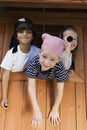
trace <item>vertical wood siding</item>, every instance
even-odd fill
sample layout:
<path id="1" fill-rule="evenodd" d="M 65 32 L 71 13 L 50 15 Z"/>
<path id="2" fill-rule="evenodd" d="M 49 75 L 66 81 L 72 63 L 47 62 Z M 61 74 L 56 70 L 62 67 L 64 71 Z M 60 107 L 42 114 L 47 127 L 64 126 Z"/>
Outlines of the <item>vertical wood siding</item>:
<path id="1" fill-rule="evenodd" d="M 59 109 L 60 112 L 61 122 L 58 126 L 53 127 L 48 119 L 48 115 L 53 103 L 54 96 L 55 86 L 56 82 L 52 80 L 52 81 L 37 80 L 36 82 L 38 103 L 39 103 L 43 118 L 43 120 L 40 128 L 37 127 L 35 128 L 30 125 L 30 120 L 32 116 L 33 112 L 31 102 L 28 95 L 27 84 L 27 77 L 23 74 L 25 73 L 20 73 L 12 74 L 10 80 L 8 96 L 9 108 L 6 110 L 2 109 L 1 105 L 0 108 L 0 130 L 86 130 L 87 128 L 87 119 L 86 115 L 87 111 L 87 65 L 87 50 L 86 52 L 87 46 L 87 27 L 86 25 L 84 26 L 75 26 L 79 34 L 79 39 L 78 52 L 76 55 L 75 61 L 75 65 L 76 71 L 79 75 L 86 82 L 82 83 L 66 82 L 65 85 L 63 98 Z M 9 23 L 10 24 L 0 24 L 0 62 L 1 62 L 5 54 L 8 49 L 10 38 L 12 35 L 13 29 L 13 25 Z M 1 97 L 1 78 L 0 76 L 0 99 Z"/>

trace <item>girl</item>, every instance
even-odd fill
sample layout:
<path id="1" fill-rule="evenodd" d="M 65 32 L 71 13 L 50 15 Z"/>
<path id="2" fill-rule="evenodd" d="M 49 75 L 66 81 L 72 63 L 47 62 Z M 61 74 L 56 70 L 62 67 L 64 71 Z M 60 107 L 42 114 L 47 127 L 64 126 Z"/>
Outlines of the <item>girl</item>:
<path id="1" fill-rule="evenodd" d="M 67 46 L 65 50 L 63 51 L 62 58 L 62 62 L 64 63 L 65 67 L 67 70 L 72 69 L 74 69 L 74 66 L 72 60 L 73 62 L 72 58 L 72 55 L 74 55 L 74 53 L 77 47 L 77 32 L 73 27 L 69 26 L 64 26 L 64 27 L 60 33 L 59 37 L 65 40 L 67 44 Z"/>
<path id="2" fill-rule="evenodd" d="M 8 106 L 7 95 L 8 91 L 8 87 L 10 75 L 11 72 L 20 72 L 24 70 L 24 67 L 27 61 L 27 60 L 32 58 L 32 54 L 34 56 L 37 52 L 38 54 L 38 48 L 33 45 L 31 45 L 32 42 L 35 37 L 35 32 L 33 22 L 29 19 L 23 18 L 19 18 L 21 19 L 18 19 L 14 26 L 14 34 L 11 40 L 10 49 L 6 54 L 0 66 L 2 67 L 2 97 L 1 104 L 4 109 L 6 109 Z"/>
<path id="3" fill-rule="evenodd" d="M 65 49 L 66 45 L 65 41 L 55 36 L 53 36 L 49 34 L 43 34 L 42 37 L 43 43 L 41 47 L 41 50 L 39 50 L 39 55 L 35 56 L 29 63 L 28 61 L 28 66 L 26 70 L 26 73 L 29 78 L 28 79 L 28 89 L 31 101 L 33 106 L 34 114 L 31 120 L 31 124 L 35 126 L 37 122 L 39 126 L 40 124 L 42 119 L 42 115 L 36 99 L 36 93 L 35 78 L 39 78 L 47 80 L 56 78 L 57 82 L 57 89 L 55 101 L 51 111 L 49 115 L 49 119 L 51 120 L 52 125 L 56 125 L 60 121 L 58 109 L 62 98 L 63 93 L 64 83 L 67 79 L 68 78 L 68 74 L 64 67 L 63 63 L 59 60 L 61 60 L 61 56 L 64 49 Z"/>

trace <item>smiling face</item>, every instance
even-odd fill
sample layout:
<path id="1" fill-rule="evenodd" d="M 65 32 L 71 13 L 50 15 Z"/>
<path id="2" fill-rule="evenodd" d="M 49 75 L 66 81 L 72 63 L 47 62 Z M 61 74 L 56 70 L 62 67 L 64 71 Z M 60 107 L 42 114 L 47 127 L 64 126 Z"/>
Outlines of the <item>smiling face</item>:
<path id="1" fill-rule="evenodd" d="M 63 38 L 68 44 L 68 40 L 67 42 L 66 37 L 70 36 L 74 39 L 71 41 L 71 51 L 75 49 L 77 46 L 77 33 L 73 30 L 67 30 L 63 32 Z"/>
<path id="2" fill-rule="evenodd" d="M 58 57 L 55 53 L 53 53 L 49 52 L 51 51 L 45 50 L 40 50 L 39 53 L 40 59 L 41 69 L 42 71 L 46 71 L 54 67 L 56 63 L 61 59 L 59 58 Z"/>
<path id="3" fill-rule="evenodd" d="M 33 35 L 31 31 L 23 30 L 21 30 L 17 32 L 17 39 L 19 42 L 19 44 L 27 45 L 30 44 L 33 38 Z"/>

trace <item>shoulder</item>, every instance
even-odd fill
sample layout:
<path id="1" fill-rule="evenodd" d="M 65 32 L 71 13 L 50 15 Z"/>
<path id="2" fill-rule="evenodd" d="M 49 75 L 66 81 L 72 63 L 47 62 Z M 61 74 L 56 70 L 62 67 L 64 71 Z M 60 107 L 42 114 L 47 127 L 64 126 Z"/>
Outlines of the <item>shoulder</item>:
<path id="1" fill-rule="evenodd" d="M 28 60 L 26 65 L 29 66 L 30 65 L 34 65 L 38 63 L 39 61 L 39 55 L 37 55 Z"/>
<path id="2" fill-rule="evenodd" d="M 12 52 L 13 48 L 12 48 L 6 52 L 5 56 L 12 56 L 14 54 Z"/>
<path id="3" fill-rule="evenodd" d="M 35 64 L 39 62 L 39 55 L 34 56 L 31 60 L 30 63 Z"/>
<path id="4" fill-rule="evenodd" d="M 0 66 L 5 69 L 10 70 L 11 70 L 11 69 L 13 62 L 14 56 L 12 52 L 12 49 L 8 50 L 3 59 Z"/>
<path id="5" fill-rule="evenodd" d="M 38 56 L 36 56 L 33 58 L 32 59 L 30 62 L 29 61 L 27 67 L 25 71 L 25 73 L 26 73 L 28 77 L 35 78 L 38 72 L 39 66 L 39 60 Z"/>
<path id="6" fill-rule="evenodd" d="M 63 50 L 62 57 L 62 58 L 66 58 L 67 57 L 72 58 L 72 54 L 71 51 L 69 55 L 66 55 L 68 54 L 64 51 Z"/>
<path id="7" fill-rule="evenodd" d="M 64 73 L 62 74 L 67 73 L 66 69 L 65 69 L 64 65 L 60 60 L 56 65 L 55 67 L 56 73 L 60 73 L 58 74 L 62 73 L 60 74 Z"/>
<path id="8" fill-rule="evenodd" d="M 68 78 L 68 72 L 66 71 L 64 66 L 62 62 L 61 61 L 57 63 L 56 66 L 56 78 L 58 82 L 65 82 Z"/>
<path id="9" fill-rule="evenodd" d="M 60 69 L 64 68 L 64 63 L 63 65 L 62 61 L 59 61 L 56 65 L 56 67 Z"/>
<path id="10" fill-rule="evenodd" d="M 39 48 L 34 45 L 31 45 L 31 50 L 35 50 L 38 51 Z"/>
<path id="11" fill-rule="evenodd" d="M 31 45 L 30 52 L 29 53 L 29 57 L 28 62 L 32 60 L 32 58 L 36 56 L 37 54 L 38 56 L 38 52 L 39 48 L 35 47 L 37 46 Z"/>

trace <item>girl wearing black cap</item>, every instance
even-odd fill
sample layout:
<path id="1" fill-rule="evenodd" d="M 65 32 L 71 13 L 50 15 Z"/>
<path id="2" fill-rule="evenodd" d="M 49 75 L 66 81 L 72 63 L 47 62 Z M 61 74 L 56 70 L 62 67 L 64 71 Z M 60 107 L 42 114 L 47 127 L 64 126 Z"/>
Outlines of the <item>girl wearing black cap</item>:
<path id="1" fill-rule="evenodd" d="M 20 72 L 24 70 L 24 67 L 27 61 L 32 58 L 32 56 L 36 55 L 38 52 L 38 48 L 33 45 L 31 45 L 33 40 L 35 37 L 35 32 L 33 22 L 29 19 L 24 18 L 20 18 L 20 20 L 19 18 L 15 24 L 14 29 L 14 34 L 11 40 L 10 47 L 9 45 L 10 51 L 9 49 L 5 56 L 0 66 L 1 66 L 2 70 L 2 97 L 1 104 L 4 109 L 6 109 L 8 106 L 7 96 L 9 80 L 10 76 L 10 72 Z"/>

